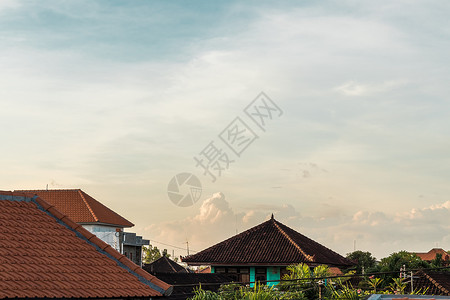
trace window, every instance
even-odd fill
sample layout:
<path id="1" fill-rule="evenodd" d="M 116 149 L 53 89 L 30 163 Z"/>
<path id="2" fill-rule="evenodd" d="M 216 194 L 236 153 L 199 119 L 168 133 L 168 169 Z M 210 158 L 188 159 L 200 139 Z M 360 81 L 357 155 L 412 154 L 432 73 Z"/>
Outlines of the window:
<path id="1" fill-rule="evenodd" d="M 266 268 L 261 268 L 257 267 L 255 271 L 255 281 L 259 281 L 263 283 L 264 282 L 267 280 L 266 274 L 267 274 Z"/>
<path id="2" fill-rule="evenodd" d="M 249 268 L 239 268 L 239 281 L 245 283 L 251 282 L 250 281 L 250 279 Z"/>

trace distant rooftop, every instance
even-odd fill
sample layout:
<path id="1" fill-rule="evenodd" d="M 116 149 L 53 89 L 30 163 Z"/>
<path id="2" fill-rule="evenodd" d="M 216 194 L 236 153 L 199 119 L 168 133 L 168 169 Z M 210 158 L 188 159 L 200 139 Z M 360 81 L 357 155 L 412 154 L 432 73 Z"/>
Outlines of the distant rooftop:
<path id="1" fill-rule="evenodd" d="M 206 265 L 210 264 L 219 265 L 250 265 L 254 264 L 267 265 L 289 265 L 295 263 L 318 264 L 325 264 L 331 266 L 349 266 L 354 264 L 352 262 L 337 253 L 275 220 L 273 214 L 271 219 L 217 244 L 210 247 L 198 253 L 182 258 L 182 261 L 192 265 Z"/>
<path id="2" fill-rule="evenodd" d="M 66 189 L 56 190 L 20 190 L 15 192 L 23 192 L 36 195 L 53 205 L 60 211 L 68 216 L 77 223 L 84 224 L 102 224 L 120 227 L 131 227 L 135 225 L 121 216 L 87 194 L 80 189 Z"/>

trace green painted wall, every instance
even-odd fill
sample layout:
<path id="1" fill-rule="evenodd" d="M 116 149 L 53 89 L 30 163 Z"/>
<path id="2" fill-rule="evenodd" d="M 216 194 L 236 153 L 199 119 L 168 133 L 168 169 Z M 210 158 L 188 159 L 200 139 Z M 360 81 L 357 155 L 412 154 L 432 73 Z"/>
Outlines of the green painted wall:
<path id="1" fill-rule="evenodd" d="M 256 281 L 255 280 L 255 267 L 250 267 L 250 282 L 252 282 Z M 252 287 L 255 285 L 252 283 L 250 285 L 250 287 Z"/>
<path id="2" fill-rule="evenodd" d="M 267 267 L 267 274 L 266 272 L 268 282 L 267 283 L 268 286 L 272 286 L 278 284 L 278 281 L 272 282 L 268 281 L 271 280 L 280 280 L 280 267 Z"/>

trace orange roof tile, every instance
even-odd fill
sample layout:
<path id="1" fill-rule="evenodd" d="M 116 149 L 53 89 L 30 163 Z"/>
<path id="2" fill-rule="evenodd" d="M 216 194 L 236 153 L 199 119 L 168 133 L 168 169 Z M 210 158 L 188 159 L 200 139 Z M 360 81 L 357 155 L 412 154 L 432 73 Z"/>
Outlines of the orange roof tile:
<path id="1" fill-rule="evenodd" d="M 173 287 L 146 272 L 108 245 L 60 212 L 44 200 L 36 196 L 29 194 L 13 192 L 0 192 L 0 299 L 11 298 L 116 298 L 132 297 L 147 298 L 170 294 Z"/>
<path id="2" fill-rule="evenodd" d="M 440 254 L 442 255 L 442 259 L 443 261 L 447 261 L 450 259 L 450 255 L 444 250 L 440 248 L 434 248 L 429 251 L 430 252 L 424 253 L 413 253 L 415 254 L 421 259 L 425 261 L 429 261 L 429 262 L 435 259 L 436 258 L 436 254 Z"/>
<path id="3" fill-rule="evenodd" d="M 135 225 L 87 194 L 80 189 L 68 189 L 66 190 L 20 190 L 16 192 L 23 192 L 35 194 L 57 208 L 60 211 L 68 216 L 77 223 L 100 223 L 118 226 L 119 227 L 131 227 Z"/>

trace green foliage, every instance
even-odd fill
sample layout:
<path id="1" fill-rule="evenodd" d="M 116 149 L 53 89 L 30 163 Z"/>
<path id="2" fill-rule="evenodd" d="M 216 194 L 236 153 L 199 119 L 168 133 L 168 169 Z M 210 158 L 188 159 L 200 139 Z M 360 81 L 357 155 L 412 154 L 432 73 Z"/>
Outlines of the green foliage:
<path id="1" fill-rule="evenodd" d="M 293 265 L 286 267 L 289 273 L 284 276 L 280 279 L 287 281 L 281 281 L 277 286 L 281 291 L 290 292 L 297 292 L 301 291 L 303 295 L 309 299 L 313 299 L 318 298 L 320 292 L 322 297 L 323 298 L 331 295 L 331 291 L 327 289 L 324 282 L 315 278 L 321 278 L 325 277 L 330 276 L 329 266 L 322 265 L 318 266 L 311 270 L 309 266 L 305 264 L 299 264 L 297 265 Z"/>
<path id="2" fill-rule="evenodd" d="M 436 253 L 436 257 L 431 262 L 431 267 L 442 267 L 443 265 L 442 254 L 440 253 Z"/>
<path id="3" fill-rule="evenodd" d="M 167 249 L 163 249 L 162 254 L 161 251 L 156 246 L 154 247 L 151 245 L 147 246 L 149 247 L 143 246 L 142 252 L 143 250 L 143 262 L 146 263 L 150 263 L 162 257 L 163 256 L 170 257 L 170 254 L 167 253 Z"/>
<path id="4" fill-rule="evenodd" d="M 371 277 L 373 278 L 369 278 L 368 283 L 369 285 L 372 289 L 372 293 L 377 293 L 377 289 L 379 285 L 383 282 L 383 279 L 379 278 L 375 278 Z"/>
<path id="5" fill-rule="evenodd" d="M 395 294 L 404 294 L 405 289 L 407 285 L 407 284 L 404 278 L 393 278 L 392 281 L 394 281 L 389 284 L 389 289 Z"/>
<path id="6" fill-rule="evenodd" d="M 350 285 L 345 285 L 343 286 L 342 286 L 338 289 L 332 286 L 330 288 L 332 292 L 330 298 L 333 299 L 354 300 L 359 300 L 363 298 L 363 296 L 369 295 L 367 294 L 369 293 L 365 293 L 360 289 L 355 289 Z"/>
<path id="7" fill-rule="evenodd" d="M 278 300 L 276 299 L 291 300 L 296 299 L 303 300 L 307 300 L 302 292 L 297 291 L 295 292 L 289 292 L 279 291 L 278 289 L 271 287 L 265 285 L 255 284 L 253 288 L 245 287 L 233 284 L 225 285 L 220 288 L 218 293 L 207 291 L 202 290 L 201 287 L 193 292 L 195 293 L 194 297 L 190 298 L 192 300 L 235 300 L 239 299 L 248 300 Z"/>
<path id="8" fill-rule="evenodd" d="M 358 250 L 347 254 L 346 257 L 351 260 L 356 262 L 356 266 L 353 267 L 347 270 L 347 271 L 351 270 L 355 270 L 357 274 L 362 274 L 363 272 L 363 267 L 364 269 L 364 273 L 368 273 L 376 271 L 375 268 L 376 259 L 374 258 L 370 252 L 365 252 Z"/>
<path id="9" fill-rule="evenodd" d="M 428 268 L 429 264 L 421 259 L 415 254 L 404 251 L 399 251 L 401 252 L 394 253 L 387 257 L 382 259 L 380 263 L 380 272 L 400 272 L 400 268 L 404 265 L 408 269 L 413 269 Z M 397 276 L 395 274 L 391 274 L 383 275 L 384 283 L 387 284 L 392 281 L 393 278 Z"/>
<path id="10" fill-rule="evenodd" d="M 223 300 L 224 298 L 220 295 L 216 293 L 209 291 L 202 290 L 201 287 L 194 291 L 194 296 L 188 299 L 195 300 Z"/>

